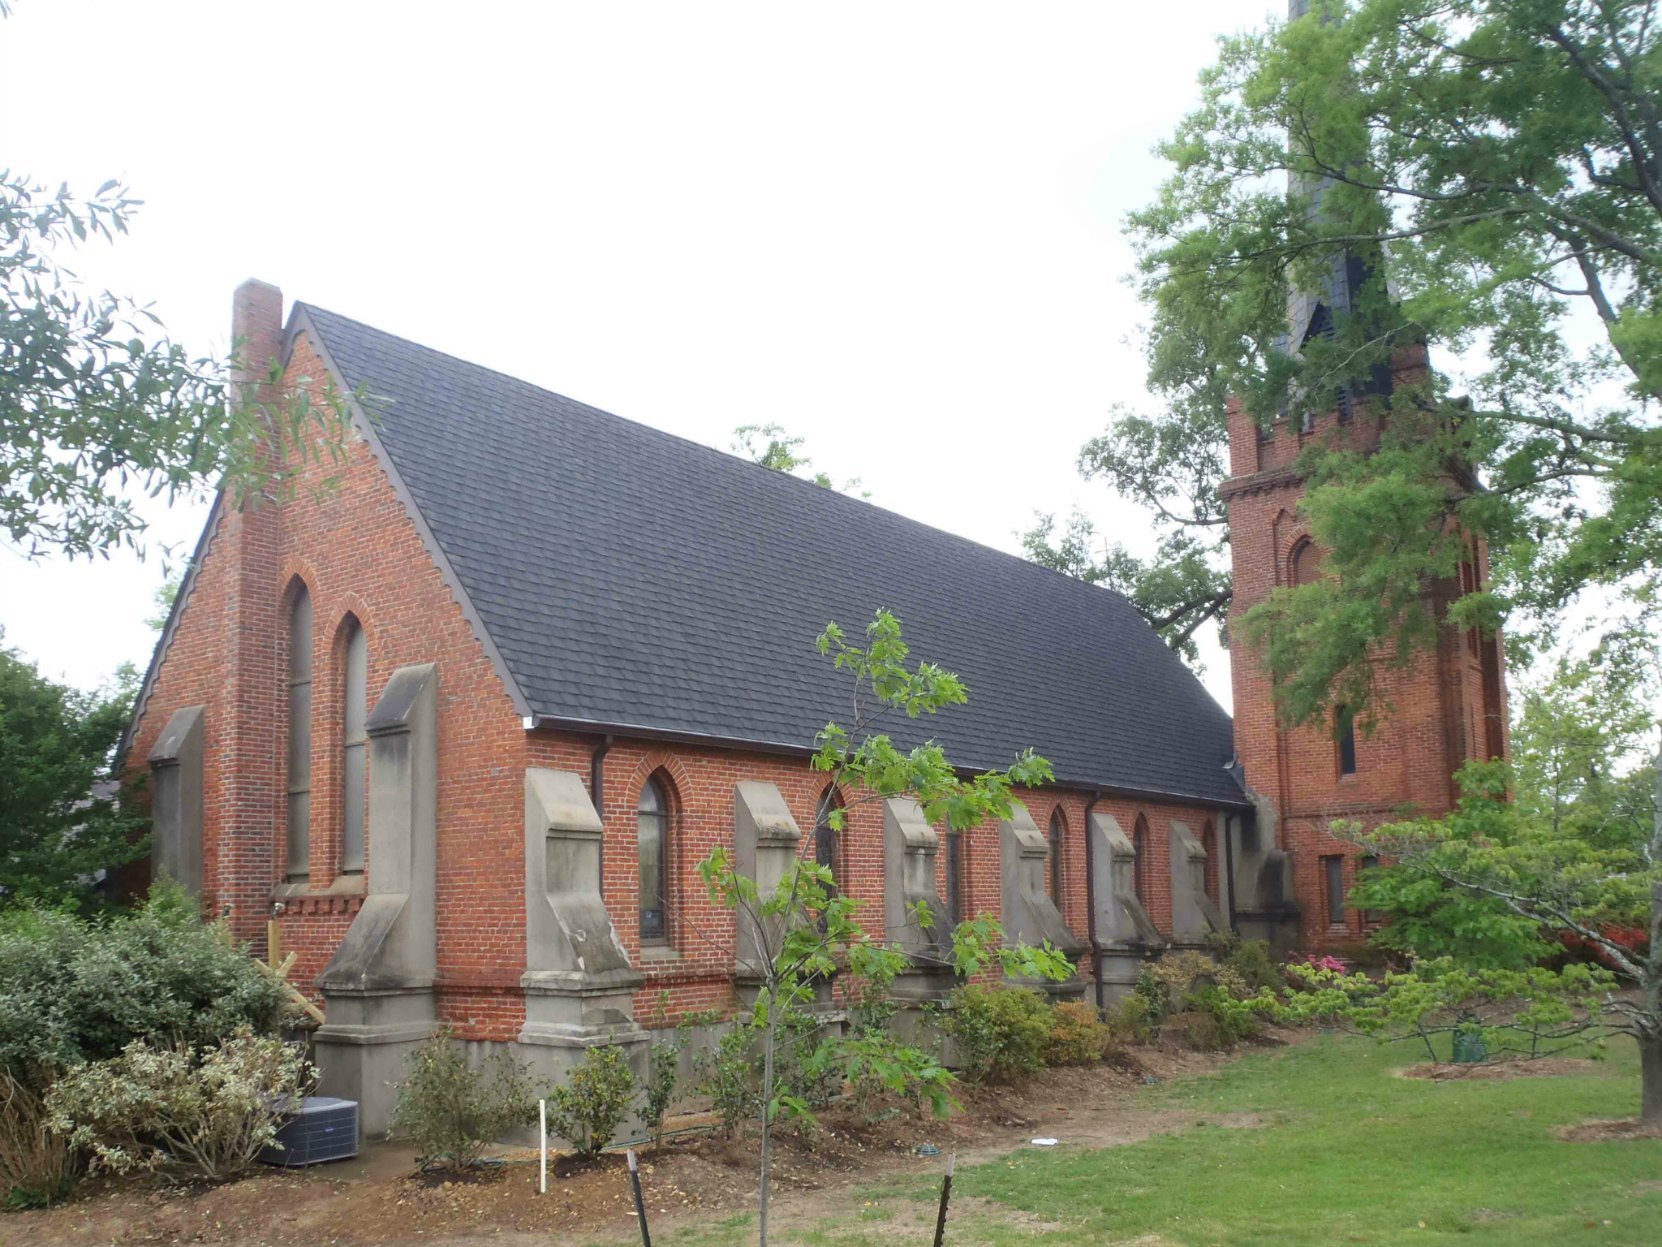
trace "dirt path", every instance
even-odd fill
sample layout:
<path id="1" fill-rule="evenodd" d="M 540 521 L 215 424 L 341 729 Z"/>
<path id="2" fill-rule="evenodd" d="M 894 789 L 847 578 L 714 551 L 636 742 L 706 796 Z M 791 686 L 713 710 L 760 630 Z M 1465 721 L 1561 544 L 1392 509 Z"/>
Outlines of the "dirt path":
<path id="1" fill-rule="evenodd" d="M 538 1195 L 534 1153 L 471 1181 L 411 1180 L 413 1156 L 408 1149 L 378 1144 L 355 1161 L 292 1173 L 269 1170 L 225 1187 L 194 1189 L 135 1183 L 87 1183 L 69 1203 L 51 1210 L 0 1217 L 0 1243 L 55 1245 L 192 1243 L 398 1247 L 415 1243 L 460 1246 L 487 1241 L 512 1247 L 570 1241 L 627 1240 L 634 1222 L 622 1156 L 551 1178 L 548 1196 Z M 849 1215 L 848 1187 L 898 1175 L 941 1171 L 942 1158 L 916 1153 L 924 1145 L 975 1164 L 1030 1145 L 1033 1137 L 1056 1137 L 1066 1149 L 1124 1145 L 1195 1124 L 1248 1127 L 1261 1124 L 1257 1114 L 1205 1114 L 1143 1107 L 1136 1092 L 1146 1077 L 1169 1078 L 1216 1068 L 1226 1057 L 1139 1050 L 1135 1063 L 1052 1070 L 1020 1087 L 978 1089 L 964 1094 L 964 1111 L 945 1122 L 908 1116 L 872 1126 L 844 1107 L 827 1111 L 811 1138 L 786 1132 L 776 1156 L 776 1206 L 782 1228 Z M 756 1186 L 754 1137 L 731 1140 L 695 1132 L 643 1156 L 643 1175 L 655 1236 L 669 1243 L 678 1222 L 753 1209 Z"/>

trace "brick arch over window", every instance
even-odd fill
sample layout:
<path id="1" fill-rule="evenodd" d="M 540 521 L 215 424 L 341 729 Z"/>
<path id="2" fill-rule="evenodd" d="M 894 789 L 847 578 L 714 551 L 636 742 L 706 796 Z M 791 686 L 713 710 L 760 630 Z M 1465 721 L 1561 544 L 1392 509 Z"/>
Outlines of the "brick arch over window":
<path id="1" fill-rule="evenodd" d="M 1135 897 L 1146 906 L 1148 902 L 1147 886 L 1148 876 L 1147 855 L 1150 849 L 1152 838 L 1149 831 L 1149 825 L 1145 815 L 1139 813 L 1135 819 L 1132 837 L 1132 844 L 1134 852 L 1133 882 Z"/>
<path id="2" fill-rule="evenodd" d="M 284 874 L 295 881 L 309 876 L 312 776 L 312 706 L 314 687 L 314 613 L 311 593 L 306 582 L 295 576 L 286 587 L 282 598 L 286 655 L 284 687 L 286 702 L 285 829 Z"/>

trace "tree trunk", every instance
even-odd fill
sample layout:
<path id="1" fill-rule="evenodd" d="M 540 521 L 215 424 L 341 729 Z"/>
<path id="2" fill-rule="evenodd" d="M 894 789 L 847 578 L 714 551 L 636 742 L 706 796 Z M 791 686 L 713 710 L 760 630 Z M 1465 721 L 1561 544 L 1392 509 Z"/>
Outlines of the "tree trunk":
<path id="1" fill-rule="evenodd" d="M 1637 1033 L 1641 1064 L 1641 1122 L 1647 1128 L 1662 1129 L 1662 880 L 1653 883 L 1650 922 L 1650 946 L 1645 966 L 1646 980 L 1641 985 L 1648 1017 L 1640 1020 Z M 1662 749 L 1656 759 L 1653 796 L 1653 827 L 1649 856 L 1653 870 L 1662 865 Z"/>
<path id="2" fill-rule="evenodd" d="M 1638 1034 L 1641 1069 L 1641 1125 L 1647 1129 L 1662 1130 L 1662 1030 L 1650 1028 Z"/>
<path id="3" fill-rule="evenodd" d="M 778 986 L 769 984 L 768 1026 L 764 1046 L 764 1066 L 762 1084 L 762 1120 L 759 1193 L 758 1247 L 767 1247 L 770 1192 L 771 1146 L 771 1102 L 773 1094 L 778 1007 Z"/>

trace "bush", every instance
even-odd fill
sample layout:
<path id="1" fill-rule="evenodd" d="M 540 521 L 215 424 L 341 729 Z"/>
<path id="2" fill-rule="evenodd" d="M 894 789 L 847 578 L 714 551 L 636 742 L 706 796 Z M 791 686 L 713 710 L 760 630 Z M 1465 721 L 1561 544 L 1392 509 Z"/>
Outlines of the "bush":
<path id="1" fill-rule="evenodd" d="M 1276 1004 L 1271 988 L 1250 989 L 1243 971 L 1227 964 L 1220 965 L 1204 954 L 1188 951 L 1166 955 L 1140 973 L 1135 993 L 1129 999 L 1138 1003 L 1125 1009 L 1139 1011 L 1149 1040 L 1167 1032 L 1186 1045 L 1203 1051 L 1230 1046 L 1260 1031 L 1259 1015 Z M 1240 953 L 1247 968 L 1256 967 L 1256 953 Z"/>
<path id="2" fill-rule="evenodd" d="M 758 1116 L 761 1108 L 760 1083 L 760 1063 L 755 1059 L 752 1028 L 737 1023 L 719 1040 L 714 1049 L 698 1054 L 697 1065 L 700 1075 L 699 1090 L 710 1098 L 713 1111 L 719 1116 L 723 1133 L 731 1138 L 741 1122 Z"/>
<path id="3" fill-rule="evenodd" d="M 1043 996 L 1032 990 L 1009 988 L 992 988 L 971 984 L 955 989 L 941 1018 L 944 1031 L 954 1039 L 962 1072 L 972 1081 L 1006 1081 L 1042 1070 L 1051 1029 L 1050 1007 Z"/>
<path id="4" fill-rule="evenodd" d="M 58 912 L 25 908 L 0 913 L 0 1068 L 41 1094 L 56 1073 L 84 1062 L 114 1059 L 137 1039 L 153 1046 L 207 1047 L 245 1027 L 256 1034 L 275 1034 L 292 1009 L 288 989 L 235 945 L 224 925 L 201 923 L 196 902 L 176 887 L 158 887 L 140 910 L 92 922 Z"/>
<path id="5" fill-rule="evenodd" d="M 537 1116 L 537 1103 L 524 1068 L 505 1051 L 497 1049 L 477 1070 L 470 1067 L 452 1032 L 442 1029 L 411 1053 L 392 1119 L 392 1132 L 412 1140 L 419 1151 L 423 1169 L 442 1168 L 461 1170 L 475 1167 L 487 1146 L 512 1129 L 529 1125 Z"/>
<path id="6" fill-rule="evenodd" d="M 1199 1052 L 1217 1051 L 1229 1046 L 1225 1040 L 1215 1016 L 1205 1011 L 1191 1010 L 1172 1014 L 1164 1023 L 1163 1032 L 1169 1038 L 1184 1047 Z"/>
<path id="7" fill-rule="evenodd" d="M 1052 1011 L 1046 1050 L 1046 1062 L 1051 1065 L 1085 1064 L 1100 1061 L 1115 1042 L 1111 1029 L 1102 1019 L 1093 1005 L 1083 1002 L 1066 1002 L 1056 1005 Z"/>
<path id="8" fill-rule="evenodd" d="M 622 1049 L 613 1044 L 587 1048 L 583 1061 L 572 1070 L 565 1086 L 554 1088 L 548 1103 L 548 1123 L 556 1133 L 571 1143 L 580 1157 L 593 1157 L 609 1145 L 634 1096 L 635 1080 Z"/>
<path id="9" fill-rule="evenodd" d="M 643 1124 L 652 1131 L 655 1143 L 661 1144 L 664 1121 L 673 1102 L 679 1075 L 679 1067 L 682 1049 L 678 1043 L 653 1043 L 650 1048 L 648 1063 L 648 1075 L 642 1112 Z"/>
<path id="10" fill-rule="evenodd" d="M 44 1207 L 68 1192 L 76 1170 L 75 1155 L 66 1137 L 50 1128 L 43 1096 L 0 1070 L 0 1207 L 15 1208 Z"/>
<path id="11" fill-rule="evenodd" d="M 1159 1020 L 1157 1015 L 1151 1012 L 1152 998 L 1140 991 L 1135 990 L 1126 994 L 1107 1010 L 1104 1021 L 1112 1043 L 1122 1046 L 1153 1043 L 1159 1036 Z"/>
<path id="12" fill-rule="evenodd" d="M 846 1037 L 834 1036 L 825 1039 L 813 1058 L 831 1081 L 848 1086 L 855 1107 L 868 1122 L 876 1122 L 894 1115 L 902 1105 L 920 1113 L 926 1102 L 936 1117 L 945 1118 L 957 1104 L 951 1094 L 955 1079 L 935 1056 L 900 1040 L 892 1032 L 878 1028 L 866 1028 Z"/>
<path id="13" fill-rule="evenodd" d="M 178 1165 L 216 1182 L 234 1177 L 250 1167 L 261 1150 L 272 1143 L 287 1107 L 312 1090 L 314 1073 L 298 1048 L 242 1028 L 216 1045 L 195 1050 L 188 1044 L 155 1047 L 135 1039 L 115 1059 L 81 1064 L 60 1077 L 48 1093 L 49 1126 L 91 1153 L 95 1167 L 118 1173 Z"/>
<path id="14" fill-rule="evenodd" d="M 1207 944 L 1222 967 L 1232 972 L 1244 985 L 1248 992 L 1253 993 L 1265 990 L 1276 991 L 1285 986 L 1284 966 L 1272 956 L 1269 944 L 1262 940 L 1245 940 L 1232 933 L 1220 933 L 1210 937 Z"/>

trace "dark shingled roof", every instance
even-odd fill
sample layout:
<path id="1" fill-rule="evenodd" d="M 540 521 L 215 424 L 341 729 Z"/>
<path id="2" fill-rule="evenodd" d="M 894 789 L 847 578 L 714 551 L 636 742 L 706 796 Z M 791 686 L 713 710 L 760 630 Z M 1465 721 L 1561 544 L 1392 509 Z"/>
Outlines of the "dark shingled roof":
<path id="1" fill-rule="evenodd" d="M 813 646 L 829 618 L 857 636 L 879 606 L 896 612 L 914 655 L 960 672 L 970 691 L 969 704 L 893 729 L 899 742 L 936 737 L 962 767 L 1002 767 L 1029 745 L 1051 760 L 1059 780 L 1240 805 L 1243 793 L 1224 769 L 1232 755 L 1231 720 L 1123 597 L 785 474 L 615 416 L 314 307 L 296 305 L 296 323 L 309 322 L 346 387 L 365 393 L 378 437 L 534 714 L 562 721 L 764 745 L 806 747 L 829 718 L 846 716 L 851 686 Z"/>

